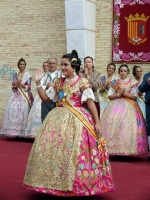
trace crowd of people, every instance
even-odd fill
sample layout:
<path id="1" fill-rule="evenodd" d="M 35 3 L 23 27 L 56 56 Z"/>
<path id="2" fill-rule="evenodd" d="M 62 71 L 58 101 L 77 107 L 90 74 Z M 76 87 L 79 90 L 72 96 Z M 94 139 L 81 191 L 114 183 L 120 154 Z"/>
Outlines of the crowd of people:
<path id="1" fill-rule="evenodd" d="M 10 96 L 4 112 L 0 134 L 5 136 L 35 138 L 28 161 L 23 184 L 26 189 L 59 196 L 83 196 L 94 195 L 114 190 L 114 184 L 109 159 L 109 155 L 123 156 L 136 155 L 146 153 L 150 147 L 150 72 L 142 76 L 142 67 L 135 65 L 132 70 L 133 78 L 129 76 L 129 68 L 127 64 L 121 64 L 118 69 L 118 76 L 115 75 L 116 67 L 114 63 L 109 63 L 106 69 L 106 75 L 103 76 L 95 70 L 93 58 L 89 56 L 84 58 L 84 67 L 82 67 L 81 62 L 77 52 L 74 49 L 72 52 L 62 56 L 61 63 L 61 71 L 57 70 L 57 58 L 49 58 L 43 65 L 43 69 L 37 69 L 35 76 L 36 89 L 37 94 L 33 102 L 33 96 L 31 92 L 31 75 L 25 71 L 26 66 L 26 62 L 22 57 L 18 62 L 19 73 L 14 74 L 12 84 L 12 92 Z M 150 163 L 150 155 L 146 160 Z"/>

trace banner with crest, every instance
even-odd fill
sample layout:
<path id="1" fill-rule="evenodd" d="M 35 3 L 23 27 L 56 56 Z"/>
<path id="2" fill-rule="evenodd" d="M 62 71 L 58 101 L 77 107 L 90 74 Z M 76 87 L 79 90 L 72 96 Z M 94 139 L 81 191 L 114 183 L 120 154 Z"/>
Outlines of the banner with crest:
<path id="1" fill-rule="evenodd" d="M 113 0 L 113 32 L 112 43 L 113 41 L 112 48 L 112 61 L 115 62 L 123 62 L 127 63 L 132 62 L 132 63 L 143 62 L 150 62 L 150 0 Z"/>

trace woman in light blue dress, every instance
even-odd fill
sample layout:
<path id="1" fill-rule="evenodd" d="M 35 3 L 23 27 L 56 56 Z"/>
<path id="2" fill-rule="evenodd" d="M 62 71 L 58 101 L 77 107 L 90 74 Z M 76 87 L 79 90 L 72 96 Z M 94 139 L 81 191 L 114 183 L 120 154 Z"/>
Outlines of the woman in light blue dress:
<path id="1" fill-rule="evenodd" d="M 42 124 L 41 115 L 41 101 L 42 103 L 41 99 L 38 94 L 37 94 L 34 100 L 33 105 L 29 113 L 28 118 L 28 119 L 25 131 L 25 137 L 28 138 L 35 138 Z M 47 79 L 47 75 L 46 72 L 50 70 L 49 69 L 47 62 L 44 62 L 43 65 L 43 69 L 45 74 L 44 75 L 42 79 L 41 80 L 41 84 L 43 87 L 43 89 L 45 89 L 47 82 L 48 84 L 49 79 Z"/>
<path id="2" fill-rule="evenodd" d="M 132 70 L 132 73 L 134 77 L 137 81 L 138 83 L 138 87 L 142 82 L 143 78 L 142 75 L 142 68 L 139 66 L 135 65 Z M 138 90 L 138 96 L 137 101 L 142 111 L 142 112 L 145 119 L 145 99 L 144 98 L 145 94 L 144 93 L 140 93 Z"/>
<path id="3" fill-rule="evenodd" d="M 116 80 L 118 77 L 114 75 L 114 73 L 116 69 L 116 67 L 114 63 L 109 63 L 107 67 L 107 75 L 105 78 L 103 75 L 102 80 L 100 84 L 99 92 L 100 108 L 100 118 L 102 117 L 103 113 L 107 106 L 109 102 L 108 95 L 108 90 L 110 87 L 111 82 L 112 80 Z"/>

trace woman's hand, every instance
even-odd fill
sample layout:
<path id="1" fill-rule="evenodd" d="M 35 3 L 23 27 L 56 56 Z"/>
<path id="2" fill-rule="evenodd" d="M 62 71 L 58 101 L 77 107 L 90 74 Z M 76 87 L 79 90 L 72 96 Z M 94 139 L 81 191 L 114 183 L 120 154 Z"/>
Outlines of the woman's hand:
<path id="1" fill-rule="evenodd" d="M 12 86 L 12 90 L 16 89 L 17 87 L 18 86 L 14 85 Z"/>
<path id="2" fill-rule="evenodd" d="M 120 94 L 122 95 L 120 96 L 125 96 L 125 90 L 126 89 L 122 88 Z"/>
<path id="3" fill-rule="evenodd" d="M 106 79 L 104 82 L 104 88 L 107 88 L 109 85 L 109 83 Z"/>
<path id="4" fill-rule="evenodd" d="M 17 80 L 17 84 L 18 86 L 22 86 L 21 81 L 22 80 Z"/>
<path id="5" fill-rule="evenodd" d="M 18 80 L 14 80 L 14 87 L 16 87 L 17 89 L 18 84 Z"/>
<path id="6" fill-rule="evenodd" d="M 100 131 L 101 133 L 100 126 L 100 122 L 95 122 L 95 129 L 96 131 L 99 135 L 100 137 L 101 135 Z"/>
<path id="7" fill-rule="evenodd" d="M 88 70 L 89 69 L 85 68 L 85 73 L 84 74 L 85 78 L 89 79 L 87 78 L 89 78 Z"/>
<path id="8" fill-rule="evenodd" d="M 105 89 L 109 89 L 111 87 L 111 83 L 107 80 L 105 81 L 104 82 L 104 87 Z"/>
<path id="9" fill-rule="evenodd" d="M 41 81 L 42 78 L 44 74 L 43 71 L 44 70 L 40 68 L 36 71 L 35 76 L 35 81 L 36 83 Z"/>
<path id="10" fill-rule="evenodd" d="M 99 93 L 101 93 L 105 92 L 105 89 L 104 88 L 100 88 L 99 91 Z"/>

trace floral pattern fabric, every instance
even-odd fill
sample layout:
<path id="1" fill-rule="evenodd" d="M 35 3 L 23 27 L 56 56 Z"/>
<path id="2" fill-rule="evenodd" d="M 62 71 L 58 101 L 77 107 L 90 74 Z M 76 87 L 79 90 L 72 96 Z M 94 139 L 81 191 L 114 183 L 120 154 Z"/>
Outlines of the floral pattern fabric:
<path id="1" fill-rule="evenodd" d="M 88 130 L 84 128 L 82 122 L 75 117 L 59 102 L 59 105 L 50 112 L 44 121 L 42 126 L 35 140 L 30 154 L 24 179 L 24 187 L 31 190 L 59 196 L 85 196 L 98 194 L 114 190 L 114 186 L 111 173 L 111 169 L 108 154 L 106 151 L 106 173 L 103 174 L 102 166 L 102 156 L 97 143 Z M 67 99 L 70 95 L 70 103 L 78 110 L 82 113 L 93 127 L 93 119 L 90 113 L 82 105 L 81 99 L 83 91 L 84 85 L 88 83 L 86 79 L 80 79 L 66 91 L 67 92 Z"/>
<path id="2" fill-rule="evenodd" d="M 29 113 L 28 118 L 27 124 L 25 130 L 25 137 L 30 138 L 35 138 L 42 124 L 41 113 L 41 103 L 42 103 L 41 99 L 38 94 L 37 94 L 34 100 L 33 105 Z M 41 84 L 44 90 L 46 89 L 46 86 L 47 84 L 50 80 L 50 78 L 48 74 L 46 72 L 41 80 Z"/>
<path id="3" fill-rule="evenodd" d="M 39 96 L 40 95 L 37 95 L 34 100 L 33 105 L 29 113 L 27 123 L 25 130 L 25 137 L 30 138 L 35 138 L 42 124 L 41 115 L 41 102 L 42 102 Z"/>
<path id="4" fill-rule="evenodd" d="M 25 129 L 27 122 L 28 114 L 30 110 L 29 106 L 27 102 L 21 94 L 18 89 L 14 89 L 11 94 L 8 100 L 4 113 L 2 121 L 2 126 L 0 130 L 0 134 L 2 135 L 9 136 L 15 136 L 24 137 L 25 135 Z M 22 81 L 21 82 L 26 85 L 26 87 L 24 90 L 32 105 L 33 99 L 33 97 L 31 91 L 31 77 L 29 73 L 27 72 L 26 72 L 23 77 Z"/>
<path id="5" fill-rule="evenodd" d="M 127 101 L 123 98 L 116 98 L 118 99 L 111 100 L 108 105 L 101 119 L 101 129 L 103 135 L 106 139 L 108 143 L 108 148 L 109 154 L 122 155 L 133 155 L 145 153 L 147 152 L 147 141 L 146 130 L 145 121 L 143 118 L 133 106 Z M 127 92 L 136 96 L 137 96 L 137 83 L 131 79 L 129 79 L 122 85 L 120 85 L 120 87 L 124 87 Z M 109 95 L 113 94 L 116 92 L 111 88 L 109 92 Z"/>

